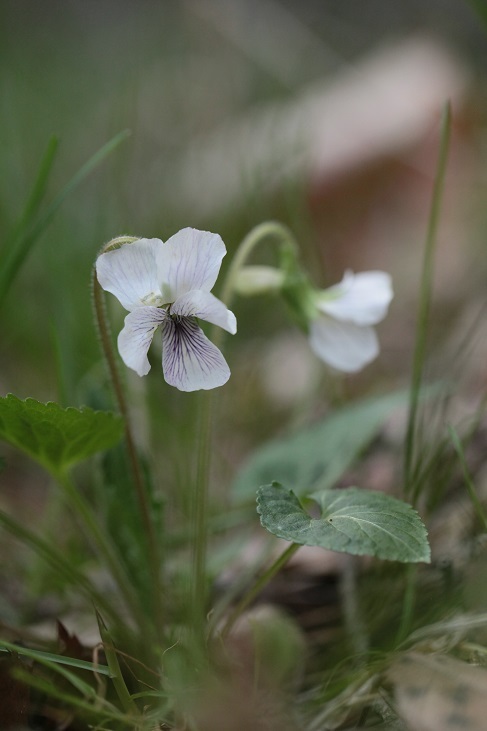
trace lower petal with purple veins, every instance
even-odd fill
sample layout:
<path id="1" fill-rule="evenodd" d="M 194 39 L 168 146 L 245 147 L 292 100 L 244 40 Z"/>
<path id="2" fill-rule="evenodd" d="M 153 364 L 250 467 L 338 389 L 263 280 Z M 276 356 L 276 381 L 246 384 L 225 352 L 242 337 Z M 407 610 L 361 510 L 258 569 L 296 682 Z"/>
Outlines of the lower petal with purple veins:
<path id="1" fill-rule="evenodd" d="M 223 385 L 230 378 L 230 370 L 220 350 L 206 337 L 193 317 L 165 317 L 162 324 L 163 346 L 163 357 L 162 361 L 165 380 L 171 385 L 183 391 L 207 390 Z"/>

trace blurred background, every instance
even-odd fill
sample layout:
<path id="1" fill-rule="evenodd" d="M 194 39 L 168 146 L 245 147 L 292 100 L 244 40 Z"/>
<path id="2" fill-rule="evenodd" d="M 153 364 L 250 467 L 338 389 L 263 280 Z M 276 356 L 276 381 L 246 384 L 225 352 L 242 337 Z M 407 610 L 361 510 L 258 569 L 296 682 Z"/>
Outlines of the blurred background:
<path id="1" fill-rule="evenodd" d="M 390 318 L 381 327 L 382 357 L 347 387 L 354 393 L 379 382 L 382 389 L 408 376 L 414 332 L 417 288 L 437 153 L 441 114 L 447 99 L 452 102 L 454 125 L 438 250 L 431 348 L 447 345 L 478 316 L 485 275 L 486 176 L 485 7 L 481 0 L 369 0 L 365 4 L 347 0 L 146 0 L 140 2 L 117 0 L 3 0 L 0 6 L 0 140 L 0 214 L 3 239 L 20 216 L 48 141 L 54 133 L 61 141 L 47 196 L 51 199 L 89 157 L 120 130 L 130 130 L 130 137 L 69 197 L 29 257 L 2 310 L 1 392 L 78 404 L 102 405 L 97 388 L 103 373 L 92 318 L 89 286 L 92 264 L 103 242 L 121 233 L 166 239 L 184 225 L 220 232 L 231 254 L 252 225 L 273 217 L 292 227 L 317 285 L 326 286 L 340 280 L 345 269 L 383 268 L 393 275 L 396 294 Z M 227 341 L 235 384 L 230 395 L 236 420 L 253 423 L 255 403 L 268 405 L 268 413 L 280 415 L 316 388 L 323 378 L 324 368 L 308 351 L 305 338 L 291 327 L 279 303 L 263 299 L 235 303 L 240 335 Z M 164 400 L 175 398 L 153 374 L 142 383 L 128 374 L 134 389 L 164 389 Z M 473 375 L 475 385 L 485 384 L 484 359 Z M 116 303 L 113 308 L 116 331 L 124 316 Z M 272 262 L 272 252 L 261 252 L 255 262 Z"/>
<path id="2" fill-rule="evenodd" d="M 105 241 L 122 234 L 166 239 L 184 226 L 219 232 L 228 248 L 224 271 L 241 240 L 255 224 L 275 218 L 291 227 L 316 286 L 326 287 L 342 279 L 344 270 L 384 269 L 392 275 L 396 295 L 388 318 L 378 327 L 381 356 L 360 374 L 336 378 L 311 353 L 304 335 L 291 323 L 277 298 L 237 299 L 233 304 L 240 332 L 224 341 L 232 378 L 218 394 L 215 424 L 213 496 L 228 487 L 247 455 L 264 441 L 314 420 L 330 408 L 363 395 L 384 393 L 409 384 L 415 329 L 418 291 L 443 110 L 448 99 L 453 109 L 453 129 L 435 262 L 435 282 L 428 342 L 429 377 L 455 382 L 459 415 L 475 413 L 486 389 L 487 329 L 485 306 L 487 200 L 487 5 L 481 0 L 141 0 L 0 0 L 0 258 L 7 257 L 6 242 L 21 216 L 50 138 L 56 134 L 60 143 L 43 205 L 47 206 L 86 161 L 109 140 L 125 129 L 131 133 L 68 197 L 30 253 L 0 310 L 0 393 L 77 406 L 113 408 L 92 315 L 90 280 L 94 260 Z M 160 366 L 160 341 L 151 352 L 152 372 L 143 379 L 123 368 L 139 444 L 154 466 L 154 483 L 185 527 L 196 433 L 195 398 L 166 386 Z M 71 561 L 82 564 L 85 556 L 55 501 L 49 508 L 49 477 L 15 450 L 1 446 L 5 459 L 0 504 L 55 538 Z M 124 468 L 115 451 L 111 491 L 98 489 L 95 470 L 81 468 L 80 482 L 116 537 L 133 549 L 133 537 L 122 532 L 130 526 L 132 503 L 119 498 Z M 402 424 L 390 426 L 385 455 L 373 455 L 353 482 L 373 489 L 400 485 Z M 64 616 L 47 591 L 57 582 L 36 558 L 29 569 L 31 589 L 45 599 L 36 603 L 33 618 Z M 22 571 L 5 566 L 1 577 L 7 599 L 0 609 L 13 625 L 25 604 Z M 115 337 L 126 314 L 113 297 L 107 297 Z M 253 263 L 274 263 L 274 250 L 257 251 Z M 438 533 L 455 537 L 442 515 Z M 479 464 L 485 462 L 485 440 L 478 447 Z M 6 564 L 14 555 L 6 537 Z"/>

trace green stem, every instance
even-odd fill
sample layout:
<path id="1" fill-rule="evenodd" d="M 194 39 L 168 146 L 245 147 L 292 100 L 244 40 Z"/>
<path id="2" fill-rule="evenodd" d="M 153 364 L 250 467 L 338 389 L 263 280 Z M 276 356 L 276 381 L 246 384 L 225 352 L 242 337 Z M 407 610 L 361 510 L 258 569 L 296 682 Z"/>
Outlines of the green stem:
<path id="1" fill-rule="evenodd" d="M 292 543 L 261 576 L 257 580 L 254 584 L 247 592 L 240 601 L 235 608 L 228 619 L 222 631 L 222 637 L 225 638 L 228 634 L 239 617 L 261 592 L 264 588 L 288 561 L 301 546 L 301 544 Z"/>
<path id="2" fill-rule="evenodd" d="M 191 599 L 192 627 L 195 638 L 201 642 L 204 635 L 204 621 L 206 605 L 207 582 L 206 571 L 206 563 L 208 536 L 208 496 L 210 463 L 211 423 L 213 396 L 213 391 L 204 391 L 200 396 L 198 426 L 198 445 L 196 477 L 193 485 L 192 508 L 192 561 L 191 584 Z"/>
<path id="3" fill-rule="evenodd" d="M 289 229 L 281 223 L 274 221 L 270 221 L 258 225 L 248 233 L 239 246 L 234 256 L 231 264 L 227 273 L 220 297 L 223 302 L 229 307 L 233 298 L 235 281 L 239 271 L 243 266 L 255 248 L 269 238 L 274 239 L 286 245 L 294 251 L 297 251 L 296 243 L 293 235 Z"/>
<path id="4" fill-rule="evenodd" d="M 101 615 L 97 611 L 97 618 L 100 635 L 105 653 L 111 677 L 116 693 L 125 712 L 132 714 L 136 717 L 139 716 L 138 707 L 131 697 L 128 689 L 125 683 L 122 671 L 118 660 L 117 653 L 107 628 Z M 139 727 L 136 724 L 135 728 Z"/>
<path id="5" fill-rule="evenodd" d="M 407 638 L 411 631 L 413 622 L 414 613 L 414 609 L 416 601 L 416 593 L 417 565 L 409 565 L 406 570 L 406 586 L 403 604 L 402 608 L 401 619 L 396 639 L 396 646 L 398 646 Z"/>
<path id="6" fill-rule="evenodd" d="M 157 539 L 149 505 L 141 468 L 131 428 L 129 413 L 112 343 L 111 333 L 107 315 L 103 290 L 98 281 L 95 270 L 93 270 L 92 281 L 93 300 L 97 325 L 103 351 L 119 410 L 124 422 L 125 441 L 135 489 L 140 512 L 148 542 L 148 559 L 153 586 L 154 616 L 157 627 L 162 621 L 162 604 L 160 574 L 161 562 L 160 547 Z"/>
<path id="7" fill-rule="evenodd" d="M 432 296 L 434 264 L 434 257 L 440 209 L 443 195 L 446 168 L 449 146 L 451 123 L 451 113 L 450 106 L 448 103 L 443 111 L 438 161 L 435 177 L 423 259 L 416 330 L 416 339 L 413 360 L 411 383 L 411 391 L 405 445 L 404 476 L 404 483 L 406 496 L 412 494 L 414 504 L 418 497 L 418 490 L 413 488 L 413 474 L 414 446 L 420 390 L 425 360 L 429 314 Z"/>
<path id="8" fill-rule="evenodd" d="M 358 563 L 357 556 L 347 555 L 342 573 L 341 588 L 345 625 L 355 653 L 359 657 L 364 657 L 367 653 L 369 649 L 369 643 L 366 628 L 360 606 L 357 589 L 357 573 Z"/>

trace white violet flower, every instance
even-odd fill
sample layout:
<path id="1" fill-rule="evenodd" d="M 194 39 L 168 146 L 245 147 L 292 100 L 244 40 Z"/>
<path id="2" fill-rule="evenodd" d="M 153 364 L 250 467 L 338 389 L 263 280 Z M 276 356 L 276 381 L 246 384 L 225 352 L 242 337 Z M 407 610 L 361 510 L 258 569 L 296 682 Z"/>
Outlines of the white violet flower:
<path id="1" fill-rule="evenodd" d="M 309 340 L 311 348 L 318 357 L 338 370 L 345 372 L 356 372 L 373 360 L 378 355 L 379 347 L 376 333 L 372 326 L 378 323 L 386 316 L 393 294 L 390 274 L 380 271 L 370 271 L 357 274 L 347 271 L 339 284 L 325 290 L 314 292 L 313 301 L 314 313 L 309 322 Z"/>
<path id="2" fill-rule="evenodd" d="M 165 381 L 183 391 L 210 389 L 223 385 L 229 379 L 230 370 L 220 350 L 207 338 L 198 324 L 197 318 L 219 326 L 234 335 L 236 331 L 236 318 L 219 299 L 210 293 L 216 281 L 226 249 L 219 235 L 185 227 L 164 243 L 159 239 L 139 239 L 101 254 L 96 261 L 97 278 L 102 288 L 116 296 L 124 308 L 128 310 L 124 327 L 118 337 L 118 350 L 125 364 L 143 377 L 151 370 L 147 354 L 156 330 L 160 325 L 162 332 L 162 364 Z"/>

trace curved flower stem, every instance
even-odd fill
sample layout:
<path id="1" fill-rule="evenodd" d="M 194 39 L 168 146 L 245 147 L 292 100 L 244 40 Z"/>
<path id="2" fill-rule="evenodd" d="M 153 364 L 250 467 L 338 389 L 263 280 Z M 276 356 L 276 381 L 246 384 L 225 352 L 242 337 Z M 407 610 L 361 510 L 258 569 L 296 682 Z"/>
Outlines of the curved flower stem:
<path id="1" fill-rule="evenodd" d="M 108 368 L 112 385 L 120 413 L 123 419 L 126 446 L 140 512 L 148 542 L 148 558 L 153 586 L 154 616 L 156 626 L 160 626 L 162 619 L 162 602 L 160 580 L 160 569 L 161 565 L 159 544 L 156 536 L 141 468 L 131 428 L 129 414 L 113 348 L 103 291 L 98 281 L 95 269 L 93 269 L 92 284 L 93 300 L 97 325 L 103 352 Z"/>
<path id="2" fill-rule="evenodd" d="M 254 584 L 243 597 L 230 615 L 222 631 L 222 638 L 226 637 L 239 617 L 244 611 L 260 593 L 263 589 L 288 561 L 301 546 L 301 544 L 292 543 L 261 576 L 257 580 Z"/>
<path id="3" fill-rule="evenodd" d="M 220 297 L 223 302 L 229 307 L 233 297 L 235 281 L 239 271 L 243 266 L 255 248 L 268 239 L 274 239 L 278 242 L 286 246 L 294 252 L 297 252 L 297 245 L 294 237 L 291 231 L 284 225 L 276 221 L 270 221 L 258 225 L 249 232 L 242 241 L 237 250 L 227 273 Z"/>
<path id="4" fill-rule="evenodd" d="M 198 444 L 196 478 L 193 485 L 192 508 L 192 559 L 191 582 L 191 621 L 193 633 L 196 641 L 201 644 L 204 637 L 204 621 L 207 589 L 206 582 L 206 557 L 208 537 L 208 492 L 210 463 L 211 423 L 213 396 L 213 391 L 206 391 L 200 394 L 198 428 Z"/>

